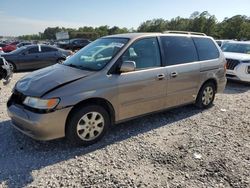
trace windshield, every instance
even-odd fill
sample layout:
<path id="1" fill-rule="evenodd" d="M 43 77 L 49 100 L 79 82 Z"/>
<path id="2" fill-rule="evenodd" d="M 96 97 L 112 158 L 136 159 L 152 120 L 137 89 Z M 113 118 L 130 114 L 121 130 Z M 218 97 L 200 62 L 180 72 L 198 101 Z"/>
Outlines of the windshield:
<path id="1" fill-rule="evenodd" d="M 8 53 L 9 54 L 17 54 L 21 52 L 27 48 L 28 47 L 24 46 L 19 48 L 18 48 L 15 50 Z"/>
<path id="2" fill-rule="evenodd" d="M 66 60 L 63 64 L 69 66 L 85 70 L 97 71 L 100 70 L 108 64 L 111 60 L 121 49 L 128 41 L 128 39 L 122 38 L 101 38 L 103 39 L 98 39 L 95 41 L 91 43 L 79 51 L 74 55 Z"/>
<path id="3" fill-rule="evenodd" d="M 241 53 L 250 54 L 250 44 L 248 43 L 227 43 L 222 46 L 222 51 L 224 52 L 228 52 Z"/>

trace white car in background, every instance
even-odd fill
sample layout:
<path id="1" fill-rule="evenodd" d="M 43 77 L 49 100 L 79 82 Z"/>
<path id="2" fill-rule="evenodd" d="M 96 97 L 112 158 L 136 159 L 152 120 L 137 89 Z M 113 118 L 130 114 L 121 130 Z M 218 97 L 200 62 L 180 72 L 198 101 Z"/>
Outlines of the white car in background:
<path id="1" fill-rule="evenodd" d="M 234 40 L 225 39 L 221 39 L 223 40 L 215 40 L 217 44 L 221 47 L 225 44 Z"/>
<path id="2" fill-rule="evenodd" d="M 0 55 L 4 53 L 3 49 L 2 48 L 1 46 L 0 48 Z"/>
<path id="3" fill-rule="evenodd" d="M 228 42 L 222 46 L 222 51 L 223 51 L 227 61 L 226 67 L 227 69 L 226 74 L 228 79 L 239 80 L 239 81 L 250 82 L 250 42 Z"/>

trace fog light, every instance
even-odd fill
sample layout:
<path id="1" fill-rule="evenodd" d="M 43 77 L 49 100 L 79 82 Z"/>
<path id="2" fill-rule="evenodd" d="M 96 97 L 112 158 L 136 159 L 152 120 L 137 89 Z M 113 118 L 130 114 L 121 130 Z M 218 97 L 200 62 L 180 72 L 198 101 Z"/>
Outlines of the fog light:
<path id="1" fill-rule="evenodd" d="M 250 66 L 248 66 L 247 69 L 247 73 L 250 74 Z"/>

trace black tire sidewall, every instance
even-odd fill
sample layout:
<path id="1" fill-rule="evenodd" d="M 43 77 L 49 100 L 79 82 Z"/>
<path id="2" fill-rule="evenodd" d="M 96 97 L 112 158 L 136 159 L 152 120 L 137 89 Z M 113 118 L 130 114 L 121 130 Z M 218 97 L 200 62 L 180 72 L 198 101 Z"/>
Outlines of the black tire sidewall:
<path id="1" fill-rule="evenodd" d="M 69 118 L 67 122 L 66 133 L 66 137 L 69 142 L 74 145 L 80 145 L 87 146 L 95 143 L 99 141 L 106 133 L 107 132 L 110 125 L 110 118 L 108 113 L 103 107 L 96 105 L 87 105 L 89 106 L 82 107 L 78 107 L 72 111 Z M 101 114 L 103 116 L 104 120 L 104 128 L 102 132 L 96 139 L 89 141 L 85 141 L 80 138 L 77 133 L 77 125 L 80 119 L 83 116 L 87 113 L 89 113 L 90 112 L 97 112 Z"/>
<path id="2" fill-rule="evenodd" d="M 200 90 L 196 101 L 196 105 L 200 108 L 204 108 L 205 109 L 210 108 L 213 104 L 213 103 L 215 96 L 216 91 L 215 90 L 215 85 L 211 82 L 207 82 L 209 83 L 204 84 Z M 206 87 L 211 87 L 213 90 L 213 97 L 211 101 L 208 105 L 203 104 L 202 99 L 202 98 L 205 88 L 208 88 Z"/>
<path id="3" fill-rule="evenodd" d="M 62 64 L 64 60 L 65 62 L 65 59 L 61 58 L 57 60 L 57 63 Z"/>

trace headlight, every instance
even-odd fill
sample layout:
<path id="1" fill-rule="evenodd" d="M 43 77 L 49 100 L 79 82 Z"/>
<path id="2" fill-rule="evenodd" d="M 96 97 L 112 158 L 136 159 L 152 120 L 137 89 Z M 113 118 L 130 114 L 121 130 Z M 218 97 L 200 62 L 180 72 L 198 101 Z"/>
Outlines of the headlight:
<path id="1" fill-rule="evenodd" d="M 41 109 L 45 110 L 43 109 L 49 110 L 54 108 L 59 104 L 60 100 L 58 98 L 48 99 L 41 99 L 33 97 L 26 97 L 23 103 L 24 104 L 30 107 L 37 109 Z"/>

